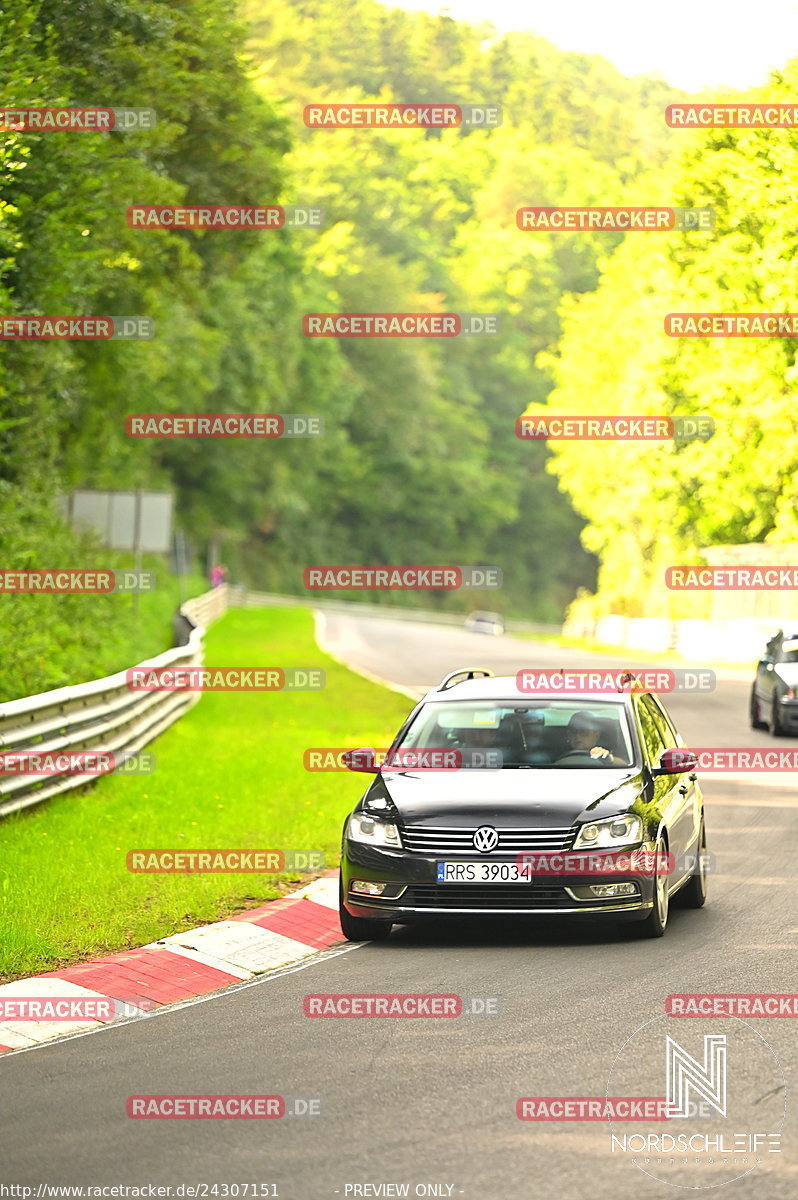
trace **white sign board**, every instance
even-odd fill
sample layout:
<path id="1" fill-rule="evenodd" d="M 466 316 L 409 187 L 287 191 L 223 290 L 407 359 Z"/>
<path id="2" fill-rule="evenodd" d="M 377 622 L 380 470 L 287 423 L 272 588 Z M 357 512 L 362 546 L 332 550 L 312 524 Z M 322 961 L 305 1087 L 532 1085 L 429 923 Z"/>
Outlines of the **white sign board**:
<path id="1" fill-rule="evenodd" d="M 73 527 L 94 530 L 108 548 L 119 550 L 139 550 L 143 552 L 166 553 L 170 550 L 173 497 L 171 492 L 76 490 L 66 497 L 66 511 Z"/>

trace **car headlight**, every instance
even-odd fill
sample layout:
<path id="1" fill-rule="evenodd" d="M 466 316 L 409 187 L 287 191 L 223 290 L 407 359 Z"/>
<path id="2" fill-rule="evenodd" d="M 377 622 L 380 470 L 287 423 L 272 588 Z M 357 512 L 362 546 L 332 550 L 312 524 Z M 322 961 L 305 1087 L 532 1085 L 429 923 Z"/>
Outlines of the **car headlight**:
<path id="1" fill-rule="evenodd" d="M 635 844 L 643 840 L 643 825 L 641 819 L 636 816 L 623 815 L 618 817 L 583 824 L 578 831 L 573 848 L 597 848 L 616 847 Z"/>
<path id="2" fill-rule="evenodd" d="M 386 846 L 396 848 L 403 848 L 398 828 L 395 824 L 385 822 L 364 814 L 355 814 L 350 817 L 347 829 L 347 835 L 350 840 L 374 846 Z"/>

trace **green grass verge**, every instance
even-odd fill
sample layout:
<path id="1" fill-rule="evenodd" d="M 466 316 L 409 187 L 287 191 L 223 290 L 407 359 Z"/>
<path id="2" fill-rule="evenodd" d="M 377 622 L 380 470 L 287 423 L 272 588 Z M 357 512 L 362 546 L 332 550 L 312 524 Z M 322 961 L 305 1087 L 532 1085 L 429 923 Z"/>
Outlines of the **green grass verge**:
<path id="1" fill-rule="evenodd" d="M 338 864 L 342 820 L 370 778 L 346 773 L 309 773 L 302 764 L 307 746 L 387 745 L 413 702 L 361 678 L 321 653 L 314 641 L 312 614 L 305 609 L 234 609 L 208 631 L 206 664 L 213 667 L 323 667 L 327 686 L 318 691 L 258 693 L 209 693 L 180 721 L 151 745 L 157 768 L 149 776 L 109 777 L 75 795 L 59 798 L 0 822 L 0 978 L 4 981 L 133 946 L 253 907 L 284 892 L 290 877 L 254 874 L 130 874 L 125 865 L 128 850 L 144 848 L 303 848 L 324 850 L 329 866 Z"/>

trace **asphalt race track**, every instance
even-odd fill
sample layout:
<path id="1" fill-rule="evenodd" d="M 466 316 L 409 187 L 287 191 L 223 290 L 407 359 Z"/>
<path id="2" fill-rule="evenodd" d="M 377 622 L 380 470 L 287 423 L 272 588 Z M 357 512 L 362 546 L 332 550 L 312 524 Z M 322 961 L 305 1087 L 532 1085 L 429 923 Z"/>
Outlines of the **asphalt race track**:
<path id="1" fill-rule="evenodd" d="M 407 1194 L 503 1200 L 619 1200 L 676 1196 L 680 1192 L 611 1152 L 606 1122 L 526 1123 L 516 1117 L 516 1101 L 523 1096 L 604 1096 L 611 1065 L 620 1048 L 643 1023 L 662 1015 L 668 993 L 789 993 L 795 989 L 798 918 L 792 889 L 798 828 L 794 776 L 703 776 L 710 849 L 717 860 L 706 908 L 695 912 L 673 909 L 665 938 L 646 942 L 628 930 L 469 923 L 452 928 L 396 929 L 388 942 L 329 952 L 295 968 L 162 1013 L 6 1057 L 0 1064 L 3 1102 L 0 1153 L 5 1184 L 51 1184 L 101 1185 L 272 1184 L 284 1200 L 404 1194 L 385 1185 L 408 1186 Z M 417 692 L 459 665 L 484 665 L 505 674 L 527 666 L 627 665 L 622 659 L 593 658 L 541 644 L 401 621 L 327 617 L 324 623 L 324 647 L 366 670 Z M 498 1015 L 452 1019 L 309 1019 L 302 1014 L 306 993 L 439 993 L 498 998 Z M 321 1115 L 267 1120 L 131 1120 L 124 1105 L 130 1095 L 171 1094 L 275 1094 L 321 1100 Z M 798 744 L 747 727 L 748 682 L 721 678 L 713 695 L 682 694 L 665 700 L 689 745 L 774 748 Z M 783 1151 L 721 1193 L 744 1200 L 777 1200 L 798 1195 L 795 1111 L 788 1112 Z M 767 1017 L 750 1022 L 775 1051 L 788 1081 L 798 1076 L 795 1023 Z M 778 1088 L 756 1100 L 764 1127 L 777 1128 L 784 1097 Z M 730 1087 L 746 1087 L 746 1063 L 729 1061 Z M 353 803 L 366 778 L 351 777 Z"/>

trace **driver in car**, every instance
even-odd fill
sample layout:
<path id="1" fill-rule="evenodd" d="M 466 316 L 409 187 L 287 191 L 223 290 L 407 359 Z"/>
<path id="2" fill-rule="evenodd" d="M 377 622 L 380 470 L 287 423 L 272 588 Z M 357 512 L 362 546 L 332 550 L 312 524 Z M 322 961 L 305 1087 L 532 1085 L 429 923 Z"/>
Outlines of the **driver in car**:
<path id="1" fill-rule="evenodd" d="M 570 719 L 566 735 L 568 746 L 568 750 L 557 759 L 558 762 L 572 755 L 578 754 L 587 755 L 591 758 L 601 760 L 604 765 L 625 765 L 625 760 L 617 757 L 604 747 L 598 745 L 599 727 L 595 720 L 590 713 L 580 712 L 574 714 Z"/>

